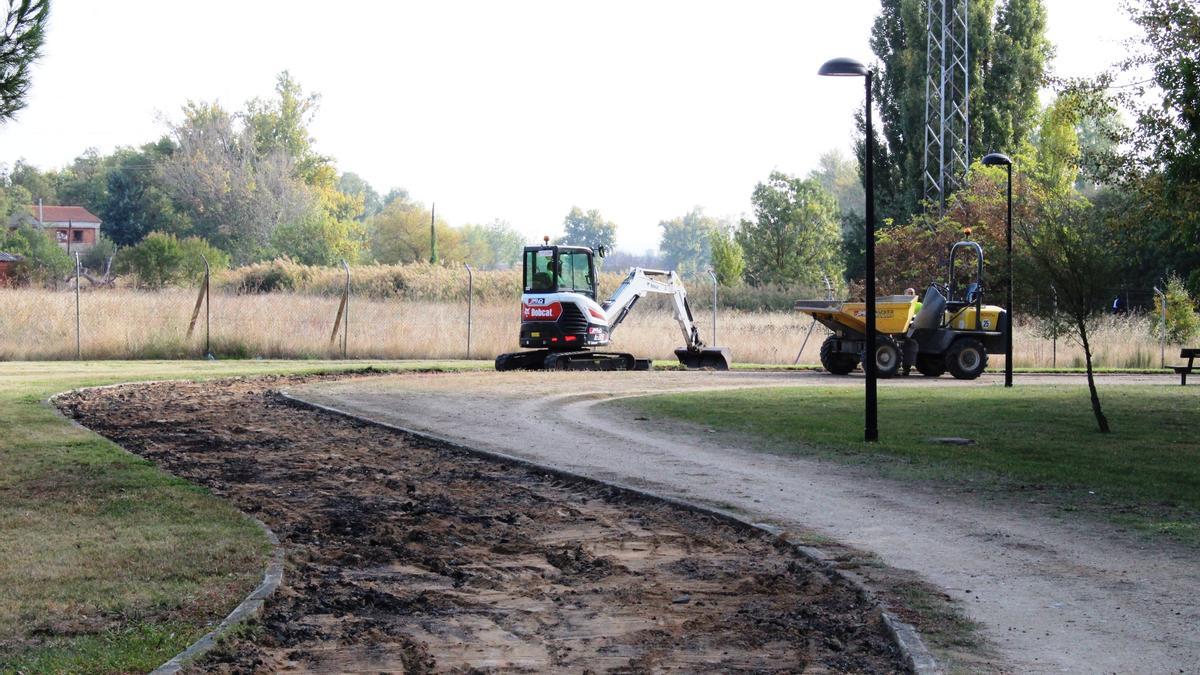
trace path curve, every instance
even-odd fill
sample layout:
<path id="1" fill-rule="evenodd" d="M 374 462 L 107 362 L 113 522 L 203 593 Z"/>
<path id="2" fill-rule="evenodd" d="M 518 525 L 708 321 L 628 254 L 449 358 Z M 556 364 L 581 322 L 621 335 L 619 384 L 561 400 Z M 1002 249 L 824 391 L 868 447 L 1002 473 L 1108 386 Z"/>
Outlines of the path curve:
<path id="1" fill-rule="evenodd" d="M 809 373 L 519 373 L 423 374 L 347 381 L 309 386 L 293 392 L 302 398 L 487 449 L 523 457 L 577 473 L 642 486 L 678 498 L 728 506 L 781 528 L 812 530 L 877 555 L 890 566 L 915 570 L 959 600 L 1001 652 L 1002 668 L 1016 672 L 1195 672 L 1200 659 L 1199 608 L 1200 568 L 1193 553 L 1159 542 L 1146 543 L 1111 528 L 1080 520 L 1058 520 L 1034 506 L 997 505 L 861 475 L 861 471 L 827 462 L 752 450 L 745 439 L 675 423 L 631 419 L 618 408 L 596 405 L 617 397 L 674 391 L 772 386 L 854 384 L 854 380 Z M 1160 376 L 1107 377 L 1104 386 L 1168 381 Z M 1019 377 L 1018 386 L 1081 380 L 1059 376 Z M 945 386 L 995 386 L 995 376 L 975 383 L 944 382 Z M 881 386 L 913 386 L 913 380 L 892 380 Z"/>

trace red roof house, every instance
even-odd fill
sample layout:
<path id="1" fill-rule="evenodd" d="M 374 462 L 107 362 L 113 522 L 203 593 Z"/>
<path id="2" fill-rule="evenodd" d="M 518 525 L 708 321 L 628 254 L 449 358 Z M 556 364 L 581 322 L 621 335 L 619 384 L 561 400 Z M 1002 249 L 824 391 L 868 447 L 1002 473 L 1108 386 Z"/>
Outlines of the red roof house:
<path id="1" fill-rule="evenodd" d="M 98 239 L 101 223 L 99 218 L 81 206 L 37 205 L 28 206 L 29 216 L 16 218 L 10 225 L 14 227 L 22 223 L 27 223 L 53 233 L 61 247 L 69 253 L 73 251 L 85 251 L 93 246 Z"/>

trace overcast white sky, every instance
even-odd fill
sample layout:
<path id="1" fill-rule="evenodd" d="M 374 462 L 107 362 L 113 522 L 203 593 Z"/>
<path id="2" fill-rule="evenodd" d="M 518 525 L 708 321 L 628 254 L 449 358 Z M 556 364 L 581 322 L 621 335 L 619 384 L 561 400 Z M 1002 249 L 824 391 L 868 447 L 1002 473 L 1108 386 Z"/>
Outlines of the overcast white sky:
<path id="1" fill-rule="evenodd" d="M 572 205 L 597 209 L 619 225 L 618 247 L 637 252 L 657 245 L 658 222 L 703 205 L 709 214 L 734 216 L 750 211 L 749 194 L 773 168 L 803 175 L 824 150 L 851 147 L 852 113 L 863 101 L 860 80 L 816 77 L 817 66 L 832 56 L 871 58 L 867 40 L 877 0 L 699 2 L 436 1 L 420 2 L 217 0 L 187 2 L 152 0 L 55 0 L 44 57 L 35 69 L 29 106 L 0 129 L 0 162 L 10 165 L 21 157 L 43 168 L 63 166 L 90 146 L 106 153 L 119 145 L 140 145 L 163 134 L 162 116 L 177 118 L 185 100 L 216 100 L 233 110 L 254 96 L 270 96 L 277 72 L 288 68 L 306 89 L 323 95 L 312 130 L 319 151 L 335 158 L 339 170 L 359 173 L 382 192 L 401 186 L 455 224 L 503 218 L 533 239 L 560 232 L 562 218 Z M 1135 32 L 1117 0 L 1046 0 L 1058 75 L 1091 75 L 1121 57 L 1120 41 Z"/>

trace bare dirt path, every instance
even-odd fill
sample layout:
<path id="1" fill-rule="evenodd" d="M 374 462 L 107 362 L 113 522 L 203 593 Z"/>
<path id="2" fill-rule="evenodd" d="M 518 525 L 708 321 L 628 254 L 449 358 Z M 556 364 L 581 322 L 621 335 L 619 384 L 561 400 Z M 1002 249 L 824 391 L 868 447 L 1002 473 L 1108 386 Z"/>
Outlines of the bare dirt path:
<path id="1" fill-rule="evenodd" d="M 959 601 L 999 652 L 993 663 L 974 665 L 1015 672 L 1200 672 L 1200 566 L 1194 553 L 1081 519 L 1062 519 L 1036 505 L 985 502 L 968 492 L 915 487 L 872 478 L 851 467 L 750 449 L 746 440 L 682 425 L 632 419 L 618 408 L 596 405 L 624 395 L 710 388 L 842 384 L 861 386 L 861 382 L 809 373 L 488 373 L 402 376 L 316 385 L 292 392 L 310 400 L 495 451 L 517 455 L 587 475 L 637 485 L 682 498 L 728 506 L 791 531 L 809 529 L 879 556 L 887 565 L 916 571 Z M 1104 386 L 1171 382 L 1163 376 L 1114 376 L 1105 378 Z M 1084 381 L 1065 376 L 1020 376 L 1019 386 Z M 995 386 L 993 375 L 975 383 L 944 381 L 939 386 Z M 911 381 L 893 380 L 882 386 L 913 386 Z"/>
<path id="2" fill-rule="evenodd" d="M 172 472 L 207 487 L 270 525 L 286 551 L 284 581 L 265 606 L 260 628 L 195 668 L 200 672 L 810 672 L 892 673 L 906 669 L 873 604 L 845 582 L 777 539 L 656 500 L 631 497 L 605 487 L 492 460 L 331 415 L 289 405 L 272 389 L 300 384 L 301 379 L 261 378 L 210 383 L 159 383 L 64 395 L 57 404 L 79 421 Z"/>

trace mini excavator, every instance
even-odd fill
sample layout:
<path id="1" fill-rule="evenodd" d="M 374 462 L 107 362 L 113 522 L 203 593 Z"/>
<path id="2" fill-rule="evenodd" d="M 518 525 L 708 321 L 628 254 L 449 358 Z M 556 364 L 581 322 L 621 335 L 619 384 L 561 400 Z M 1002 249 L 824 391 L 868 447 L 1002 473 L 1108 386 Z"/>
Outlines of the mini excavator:
<path id="1" fill-rule="evenodd" d="M 605 248 L 550 245 L 548 236 L 542 246 L 528 246 L 523 249 L 523 288 L 519 345 L 528 350 L 499 355 L 495 361 L 496 370 L 649 370 L 650 359 L 639 359 L 628 353 L 604 351 L 614 331 L 643 296 L 653 293 L 671 295 L 676 320 L 684 336 L 686 346 L 675 350 L 676 358 L 687 368 L 729 370 L 730 350 L 719 347 L 706 347 L 701 340 L 687 300 L 686 290 L 675 272 L 637 268 L 632 268 L 626 278 L 605 302 L 598 302 L 594 255 L 605 256 Z"/>

